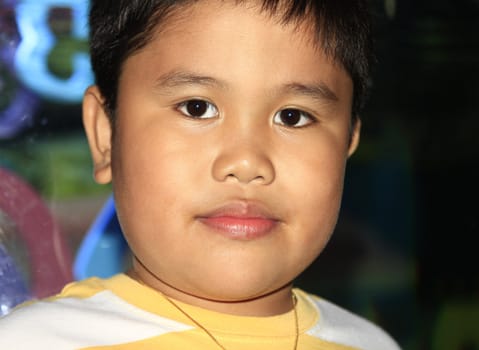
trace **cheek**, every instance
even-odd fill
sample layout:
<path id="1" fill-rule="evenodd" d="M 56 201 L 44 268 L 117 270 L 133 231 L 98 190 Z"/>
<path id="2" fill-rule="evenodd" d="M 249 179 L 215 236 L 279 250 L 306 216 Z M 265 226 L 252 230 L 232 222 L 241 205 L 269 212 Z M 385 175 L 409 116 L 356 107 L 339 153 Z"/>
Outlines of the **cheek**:
<path id="1" fill-rule="evenodd" d="M 178 201 L 182 194 L 193 189 L 187 187 L 192 185 L 192 181 L 187 181 L 187 177 L 192 173 L 191 165 L 196 163 L 192 158 L 194 153 L 186 147 L 184 142 L 180 142 L 160 133 L 151 130 L 138 133 L 141 137 L 124 136 L 118 133 L 118 141 L 114 144 L 112 164 L 113 168 L 113 186 L 119 213 L 122 217 L 126 232 L 143 232 L 147 234 L 151 231 L 152 219 L 157 222 L 163 222 L 176 213 Z"/>
<path id="2" fill-rule="evenodd" d="M 129 131 L 117 142 L 114 151 L 114 172 L 119 180 L 123 180 L 125 184 L 136 185 L 140 187 L 145 195 L 153 197 L 157 187 L 166 188 L 176 187 L 181 181 L 181 177 L 186 175 L 188 170 L 189 164 L 194 164 L 195 153 L 186 138 L 166 130 L 163 128 L 148 125 L 142 129 Z M 150 189 L 145 192 L 145 188 Z"/>
<path id="3" fill-rule="evenodd" d="M 157 257 L 160 253 L 164 261 L 176 261 L 177 257 L 181 257 L 182 248 L 181 241 L 175 239 L 178 235 L 173 233 L 186 231 L 185 220 L 179 220 L 187 214 L 180 211 L 183 194 L 192 190 L 186 187 L 189 182 L 184 178 L 189 172 L 186 165 L 189 161 L 184 154 L 180 158 L 170 147 L 164 147 L 156 142 L 144 138 L 122 152 L 115 160 L 115 173 L 113 184 L 118 214 L 125 237 L 135 255 L 141 257 L 141 261 L 151 268 L 157 269 L 159 264 Z M 179 163 L 178 159 L 185 160 Z"/>
<path id="4" fill-rule="evenodd" d="M 345 168 L 347 157 L 346 144 L 337 142 L 336 138 L 320 135 L 308 144 L 289 151 L 285 148 L 279 152 L 280 156 L 277 160 L 277 164 L 280 164 L 278 171 L 279 178 L 283 184 L 284 187 L 288 189 L 290 196 L 294 196 L 304 210 L 313 211 L 324 210 L 328 203 L 332 204 L 339 201 L 342 193 Z"/>
<path id="5" fill-rule="evenodd" d="M 319 252 L 328 240 L 334 229 L 336 223 L 341 201 L 346 160 L 345 152 L 340 151 L 336 148 L 317 148 L 316 152 L 305 152 L 302 158 L 284 164 L 283 174 L 288 174 L 283 179 L 283 189 L 279 191 L 289 195 L 282 197 L 287 199 L 288 210 L 294 231 L 303 233 L 303 249 L 313 256 Z"/>
<path id="6" fill-rule="evenodd" d="M 330 169 L 323 168 L 313 175 L 308 178 L 302 178 L 301 187 L 297 192 L 292 194 L 297 204 L 295 210 L 297 217 L 298 232 L 304 232 L 308 235 L 322 239 L 329 236 L 332 232 L 336 223 L 341 201 L 343 186 L 343 171 L 339 165 L 338 168 Z"/>

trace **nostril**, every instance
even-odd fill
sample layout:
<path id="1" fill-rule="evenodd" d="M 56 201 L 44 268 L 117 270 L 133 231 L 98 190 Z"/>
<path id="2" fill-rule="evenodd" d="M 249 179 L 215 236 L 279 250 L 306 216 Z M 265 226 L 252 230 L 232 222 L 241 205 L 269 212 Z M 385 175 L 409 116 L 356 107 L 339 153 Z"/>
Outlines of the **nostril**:
<path id="1" fill-rule="evenodd" d="M 265 177 L 261 175 L 256 176 L 253 180 L 254 181 L 265 181 Z"/>
<path id="2" fill-rule="evenodd" d="M 259 153 L 258 149 L 246 148 L 236 148 L 227 152 L 222 153 L 217 157 L 212 165 L 212 176 L 218 181 L 223 181 L 245 183 L 268 184 L 274 180 L 274 167 L 270 159 L 265 154 Z"/>

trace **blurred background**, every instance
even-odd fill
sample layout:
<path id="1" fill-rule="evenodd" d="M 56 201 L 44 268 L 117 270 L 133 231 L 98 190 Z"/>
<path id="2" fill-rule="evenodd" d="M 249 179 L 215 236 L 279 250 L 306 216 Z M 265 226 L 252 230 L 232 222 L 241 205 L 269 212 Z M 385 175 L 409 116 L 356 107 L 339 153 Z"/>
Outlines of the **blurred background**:
<path id="1" fill-rule="evenodd" d="M 364 113 L 361 146 L 349 162 L 342 211 L 335 235 L 322 255 L 297 281 L 297 285 L 342 305 L 380 324 L 407 350 L 479 350 L 479 266 L 474 236 L 479 234 L 479 0 L 370 0 L 375 22 L 377 65 L 375 69 L 372 96 Z M 65 283 L 81 276 L 73 268 L 92 226 L 115 229 L 110 222 L 99 223 L 99 214 L 108 202 L 111 188 L 93 183 L 91 162 L 81 123 L 81 98 L 83 91 L 93 81 L 88 61 L 86 12 L 89 4 L 84 0 L 0 0 L 0 275 L 7 276 L 0 283 L 0 316 L 21 300 L 55 293 Z M 96 242 L 105 251 L 118 248 L 118 244 L 110 239 Z"/>

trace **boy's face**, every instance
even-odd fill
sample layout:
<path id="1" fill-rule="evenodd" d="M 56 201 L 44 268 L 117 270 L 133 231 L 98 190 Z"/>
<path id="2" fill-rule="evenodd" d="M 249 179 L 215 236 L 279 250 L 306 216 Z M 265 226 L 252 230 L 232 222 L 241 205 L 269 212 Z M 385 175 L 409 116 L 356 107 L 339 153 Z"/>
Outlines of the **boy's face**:
<path id="1" fill-rule="evenodd" d="M 104 184 L 112 179 L 117 208 L 124 232 L 137 260 L 135 267 L 143 279 L 174 287 L 177 293 L 210 300 L 244 300 L 264 295 L 285 287 L 314 260 L 324 247 L 334 228 L 339 210 L 346 160 L 356 147 L 359 127 L 355 127 L 350 141 L 352 83 L 347 73 L 338 65 L 334 65 L 314 44 L 312 34 L 303 27 L 284 26 L 250 6 L 212 0 L 199 2 L 169 19 L 158 36 L 142 50 L 125 61 L 120 81 L 114 138 L 111 145 L 109 124 L 100 107 L 101 97 L 94 88 L 87 92 L 84 104 L 85 124 L 93 154 L 96 180 Z"/>

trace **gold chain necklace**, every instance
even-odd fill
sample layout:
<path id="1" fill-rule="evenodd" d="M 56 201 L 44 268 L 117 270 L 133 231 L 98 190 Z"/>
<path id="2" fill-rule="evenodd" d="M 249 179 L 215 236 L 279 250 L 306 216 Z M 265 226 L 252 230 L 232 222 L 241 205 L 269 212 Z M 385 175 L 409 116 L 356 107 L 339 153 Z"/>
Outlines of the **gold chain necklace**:
<path id="1" fill-rule="evenodd" d="M 185 316 L 192 322 L 206 333 L 217 346 L 223 350 L 227 350 L 216 338 L 210 331 L 196 320 L 178 305 L 171 299 L 163 293 L 159 292 L 160 296 L 161 295 L 173 306 Z M 295 338 L 293 350 L 297 349 L 298 340 L 299 336 L 299 328 L 297 310 L 297 299 L 294 293 L 292 293 L 293 309 L 295 324 Z"/>

